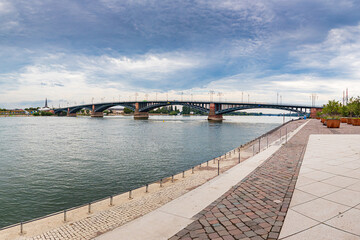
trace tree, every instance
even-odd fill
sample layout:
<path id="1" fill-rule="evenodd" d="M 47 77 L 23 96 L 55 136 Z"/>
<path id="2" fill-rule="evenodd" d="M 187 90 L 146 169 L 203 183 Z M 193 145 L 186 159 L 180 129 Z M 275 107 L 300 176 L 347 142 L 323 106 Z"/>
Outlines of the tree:
<path id="1" fill-rule="evenodd" d="M 124 109 L 124 113 L 127 114 L 129 114 L 133 112 L 134 111 L 126 107 Z"/>
<path id="2" fill-rule="evenodd" d="M 186 106 L 183 106 L 182 113 L 183 114 L 190 114 L 190 107 Z"/>

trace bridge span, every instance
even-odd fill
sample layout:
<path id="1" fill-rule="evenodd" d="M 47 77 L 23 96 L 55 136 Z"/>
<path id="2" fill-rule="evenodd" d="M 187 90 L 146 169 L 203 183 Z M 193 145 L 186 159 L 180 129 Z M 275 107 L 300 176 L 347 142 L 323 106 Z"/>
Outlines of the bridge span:
<path id="1" fill-rule="evenodd" d="M 213 121 L 223 121 L 223 114 L 224 114 L 240 110 L 263 108 L 283 110 L 298 113 L 301 115 L 307 115 L 314 118 L 317 111 L 321 111 L 322 107 L 318 107 L 302 105 L 276 104 L 260 103 L 228 102 L 217 102 L 195 101 L 124 101 L 118 102 L 96 103 L 80 105 L 54 109 L 54 114 L 59 114 L 62 112 L 66 112 L 68 116 L 76 116 L 77 112 L 83 109 L 87 109 L 91 111 L 91 117 L 103 117 L 103 111 L 111 107 L 118 106 L 126 107 L 134 111 L 134 119 L 148 119 L 149 115 L 149 111 L 161 107 L 173 105 L 180 105 L 190 107 L 191 109 L 195 109 L 208 115 L 208 120 Z"/>

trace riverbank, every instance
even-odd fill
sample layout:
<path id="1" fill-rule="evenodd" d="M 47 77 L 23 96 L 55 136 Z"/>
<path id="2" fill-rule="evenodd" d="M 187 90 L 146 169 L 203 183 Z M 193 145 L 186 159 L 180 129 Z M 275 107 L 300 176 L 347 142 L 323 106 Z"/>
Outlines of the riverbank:
<path id="1" fill-rule="evenodd" d="M 217 175 L 217 160 L 210 162 L 194 168 L 194 174 L 192 174 L 192 169 L 184 172 L 184 179 L 181 173 L 174 176 L 174 180 L 172 183 L 172 178 L 163 179 L 161 188 L 159 182 L 155 183 L 148 186 L 149 193 L 145 193 L 145 187 L 135 190 L 131 192 L 131 198 L 129 201 L 129 193 L 122 194 L 118 196 L 113 197 L 113 206 L 109 208 L 110 199 L 91 204 L 90 215 L 88 212 L 89 207 L 87 205 L 71 211 L 66 212 L 66 221 L 64 224 L 64 213 L 60 213 L 54 216 L 30 223 L 24 224 L 22 229 L 25 234 L 23 237 L 27 238 L 38 235 L 51 229 L 56 229 L 51 231 L 50 235 L 59 236 L 64 235 L 63 231 L 68 231 L 71 236 L 82 236 L 82 238 L 90 238 L 123 224 L 147 213 L 197 187 Z M 220 163 L 220 171 L 223 172 L 235 165 L 238 161 L 238 150 L 235 150 L 235 156 L 233 152 L 222 156 Z M 258 142 L 254 141 L 252 145 L 247 144 L 240 149 L 241 153 L 241 162 L 250 157 L 253 153 L 258 151 Z M 276 141 L 280 135 L 280 131 L 274 131 L 266 138 L 262 137 L 260 143 L 260 149 L 265 148 L 267 144 Z M 18 237 L 20 226 L 2 231 L 0 234 L 8 233 L 5 235 L 1 235 L 11 239 Z M 86 228 L 81 228 L 81 226 L 91 226 L 91 231 Z M 285 134 L 285 129 L 283 129 L 282 136 Z M 288 132 L 292 128 L 289 124 Z M 41 234 L 44 237 L 48 235 Z"/>

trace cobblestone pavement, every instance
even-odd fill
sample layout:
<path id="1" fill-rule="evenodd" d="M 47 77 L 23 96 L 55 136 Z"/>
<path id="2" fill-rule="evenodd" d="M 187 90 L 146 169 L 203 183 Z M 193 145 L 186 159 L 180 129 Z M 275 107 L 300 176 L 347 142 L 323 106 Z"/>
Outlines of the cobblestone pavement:
<path id="1" fill-rule="evenodd" d="M 119 205 L 104 210 L 95 214 L 89 215 L 80 220 L 66 223 L 61 226 L 52 227 L 52 230 L 47 230 L 42 233 L 28 236 L 25 235 L 21 236 L 17 235 L 19 239 L 30 239 L 34 240 L 51 239 L 91 239 L 101 234 L 124 224 L 153 210 L 178 197 L 207 181 L 217 175 L 217 167 L 208 165 L 209 167 L 195 168 L 195 174 L 186 173 L 186 178 L 181 178 L 173 184 L 169 183 L 164 187 L 156 191 L 139 198 L 135 198 Z M 265 136 L 259 141 L 253 141 L 242 148 L 241 159 L 243 161 L 252 155 L 254 151 L 256 152 L 261 148 L 266 148 L 267 143 L 275 141 L 286 132 L 293 131 L 305 121 L 295 121 L 289 123 L 282 127 L 282 130 L 278 129 Z M 221 160 L 221 172 L 225 171 L 238 163 L 238 154 L 229 153 L 227 158 Z M 24 225 L 25 231 L 30 232 L 30 226 Z M 15 239 L 13 237 L 4 239 Z"/>
<path id="2" fill-rule="evenodd" d="M 196 220 L 171 238 L 171 240 L 210 239 L 222 239 L 226 240 L 237 239 L 249 239 L 253 240 L 270 239 L 277 239 L 285 218 L 295 186 L 298 174 L 307 142 L 310 134 L 339 134 L 360 133 L 360 128 L 344 124 L 338 129 L 329 129 L 324 126 L 317 120 L 310 120 L 308 124 L 299 132 L 286 144 L 248 176 L 222 196 L 194 217 Z"/>

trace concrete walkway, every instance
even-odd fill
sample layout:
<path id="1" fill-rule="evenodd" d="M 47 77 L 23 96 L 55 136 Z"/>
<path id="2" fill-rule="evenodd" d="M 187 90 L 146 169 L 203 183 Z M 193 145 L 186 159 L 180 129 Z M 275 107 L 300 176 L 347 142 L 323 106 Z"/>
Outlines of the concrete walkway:
<path id="1" fill-rule="evenodd" d="M 280 235 L 280 239 L 294 240 L 313 239 L 360 239 L 360 135 L 311 135 L 308 143 L 307 148 L 291 202 Z"/>
<path id="2" fill-rule="evenodd" d="M 196 215 L 224 194 L 231 188 L 242 180 L 252 172 L 267 159 L 280 149 L 282 145 L 279 140 L 279 142 L 242 163 L 232 168 L 226 172 L 197 188 L 144 216 L 139 218 L 116 229 L 100 236 L 94 239 L 102 240 L 107 239 L 130 239 L 135 240 L 139 239 L 155 240 L 171 238 L 175 234 L 193 222 L 198 218 Z M 287 140 L 290 140 L 292 136 L 296 134 L 306 123 L 288 135 Z M 286 137 L 283 137 L 282 143 L 286 142 Z"/>

